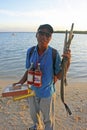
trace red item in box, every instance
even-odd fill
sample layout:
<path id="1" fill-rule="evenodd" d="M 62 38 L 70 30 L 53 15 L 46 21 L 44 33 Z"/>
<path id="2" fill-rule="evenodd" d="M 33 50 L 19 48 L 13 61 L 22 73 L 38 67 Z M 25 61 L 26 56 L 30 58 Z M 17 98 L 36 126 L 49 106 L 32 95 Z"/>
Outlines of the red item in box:
<path id="1" fill-rule="evenodd" d="M 28 94 L 28 86 L 27 85 L 23 85 L 19 87 L 21 88 L 15 89 L 14 90 L 12 85 L 10 85 L 8 86 L 3 90 L 2 95 L 3 97 L 7 97 L 12 96 L 12 97 L 17 96 Z"/>

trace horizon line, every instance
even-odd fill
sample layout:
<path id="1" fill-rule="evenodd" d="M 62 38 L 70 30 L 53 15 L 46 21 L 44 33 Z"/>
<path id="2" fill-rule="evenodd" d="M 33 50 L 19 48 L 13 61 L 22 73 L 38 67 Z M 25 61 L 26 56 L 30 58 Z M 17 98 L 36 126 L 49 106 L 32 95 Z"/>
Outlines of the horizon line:
<path id="1" fill-rule="evenodd" d="M 36 33 L 36 31 L 0 31 L 0 33 Z M 79 34 L 83 33 L 81 34 L 87 34 L 87 29 L 86 31 L 80 30 L 74 30 L 73 33 L 81 33 Z M 55 31 L 54 29 L 54 33 L 65 33 L 66 31 L 67 30 L 62 30 L 56 31 L 58 30 Z M 67 31 L 69 32 L 68 29 Z"/>

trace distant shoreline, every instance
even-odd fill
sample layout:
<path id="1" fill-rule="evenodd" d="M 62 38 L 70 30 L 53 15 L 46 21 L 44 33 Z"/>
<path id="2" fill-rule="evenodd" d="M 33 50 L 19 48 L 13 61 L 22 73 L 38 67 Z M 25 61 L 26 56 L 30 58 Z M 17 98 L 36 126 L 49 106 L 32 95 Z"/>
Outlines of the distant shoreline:
<path id="1" fill-rule="evenodd" d="M 87 34 L 87 31 L 75 31 L 77 30 L 73 31 L 74 34 Z M 13 33 L 11 34 L 16 33 L 37 33 L 35 32 L 26 32 L 28 31 L 24 32 L 26 31 L 22 32 L 16 32 L 12 31 L 14 32 L 0 32 L 1 33 Z M 59 31 L 54 31 L 54 33 L 65 33 L 67 31 L 61 30 Z M 70 32 L 68 31 L 67 29 L 68 33 Z"/>
<path id="2" fill-rule="evenodd" d="M 73 31 L 74 34 L 87 34 L 87 31 Z M 54 31 L 54 33 L 65 33 L 67 31 L 61 31 L 63 30 L 59 31 Z M 69 31 L 68 30 L 68 32 L 69 32 Z"/>

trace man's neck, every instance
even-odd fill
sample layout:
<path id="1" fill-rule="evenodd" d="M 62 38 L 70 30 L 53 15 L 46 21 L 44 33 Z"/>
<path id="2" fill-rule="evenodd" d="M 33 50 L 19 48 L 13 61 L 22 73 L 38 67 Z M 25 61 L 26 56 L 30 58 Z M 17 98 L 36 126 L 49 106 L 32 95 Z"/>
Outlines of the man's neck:
<path id="1" fill-rule="evenodd" d="M 42 48 L 38 47 L 38 54 L 41 55 L 43 54 L 48 47 L 46 48 Z"/>

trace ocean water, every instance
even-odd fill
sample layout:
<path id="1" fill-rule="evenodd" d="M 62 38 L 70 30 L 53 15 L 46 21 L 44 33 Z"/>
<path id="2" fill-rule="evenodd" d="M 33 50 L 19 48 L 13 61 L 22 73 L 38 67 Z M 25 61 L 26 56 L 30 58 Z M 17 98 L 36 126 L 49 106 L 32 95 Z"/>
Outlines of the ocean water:
<path id="1" fill-rule="evenodd" d="M 3 32 L 5 33 L 0 33 L 0 79 L 20 79 L 24 73 L 26 69 L 25 68 L 26 52 L 28 48 L 32 46 L 37 44 L 36 35 L 34 32 L 15 33 L 9 32 Z M 69 81 L 74 81 L 87 82 L 87 35 L 81 34 L 74 34 L 74 37 L 71 44 L 71 51 L 72 55 L 71 64 L 69 70 L 67 74 L 67 77 Z M 53 37 L 50 43 L 50 46 L 55 47 L 59 52 L 61 56 L 63 52 L 63 50 L 65 34 L 62 34 L 56 33 L 52 35 L 54 36 Z"/>

